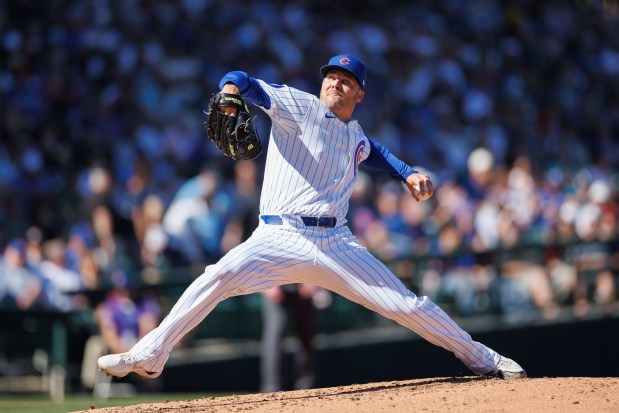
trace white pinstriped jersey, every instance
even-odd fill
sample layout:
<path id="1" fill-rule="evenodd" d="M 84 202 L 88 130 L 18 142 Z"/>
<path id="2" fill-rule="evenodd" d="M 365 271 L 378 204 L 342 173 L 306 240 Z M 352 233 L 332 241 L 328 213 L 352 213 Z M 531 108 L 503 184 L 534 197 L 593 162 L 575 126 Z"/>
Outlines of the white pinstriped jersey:
<path id="1" fill-rule="evenodd" d="M 341 121 L 322 104 L 316 96 L 287 86 L 274 86 L 258 80 L 261 86 L 271 99 L 271 107 L 267 109 L 261 108 L 273 119 L 263 183 L 260 210 L 262 214 L 298 215 L 317 216 L 321 215 L 336 216 L 338 224 L 344 224 L 349 200 L 355 180 L 359 163 L 368 157 L 370 150 L 369 142 L 358 122 L 354 119 L 346 123 Z"/>

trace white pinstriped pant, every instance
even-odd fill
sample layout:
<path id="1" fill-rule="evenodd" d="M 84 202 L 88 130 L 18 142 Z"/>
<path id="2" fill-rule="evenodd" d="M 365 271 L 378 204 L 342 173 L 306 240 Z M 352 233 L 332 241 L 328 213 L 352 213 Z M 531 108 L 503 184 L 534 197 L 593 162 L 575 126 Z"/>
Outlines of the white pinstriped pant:
<path id="1" fill-rule="evenodd" d="M 130 350 L 139 365 L 149 371 L 158 372 L 162 370 L 174 345 L 186 334 L 195 327 L 223 300 L 234 296 L 258 292 L 275 286 L 292 283 L 312 283 L 327 289 L 399 323 L 413 331 L 428 341 L 451 352 L 476 374 L 495 372 L 500 355 L 479 342 L 473 341 L 470 335 L 459 327 L 447 314 L 427 297 L 418 297 L 406 287 L 386 266 L 373 256 L 362 246 L 346 226 L 329 229 L 313 227 L 282 225 L 267 225 L 262 222 L 249 239 L 229 252 L 217 263 L 206 267 L 205 272 L 188 287 L 159 326 L 144 337 Z"/>

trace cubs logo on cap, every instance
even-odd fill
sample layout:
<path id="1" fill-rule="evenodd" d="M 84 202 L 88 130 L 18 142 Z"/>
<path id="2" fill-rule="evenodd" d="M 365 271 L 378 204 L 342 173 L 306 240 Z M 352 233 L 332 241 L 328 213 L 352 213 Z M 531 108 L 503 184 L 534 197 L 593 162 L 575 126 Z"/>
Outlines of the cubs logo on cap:
<path id="1" fill-rule="evenodd" d="M 363 91 L 365 89 L 366 73 L 366 67 L 364 62 L 352 54 L 344 54 L 332 57 L 329 61 L 327 65 L 321 67 L 321 73 L 324 78 L 330 69 L 337 68 L 345 70 L 351 73 L 358 81 Z"/>

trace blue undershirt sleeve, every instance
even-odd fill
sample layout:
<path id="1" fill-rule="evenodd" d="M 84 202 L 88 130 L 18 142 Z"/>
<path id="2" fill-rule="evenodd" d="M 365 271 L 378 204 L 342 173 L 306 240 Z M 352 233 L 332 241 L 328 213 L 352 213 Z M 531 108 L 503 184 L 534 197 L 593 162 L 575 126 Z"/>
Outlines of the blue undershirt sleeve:
<path id="1" fill-rule="evenodd" d="M 417 171 L 412 168 L 398 158 L 377 142 L 372 139 L 368 138 L 369 140 L 371 150 L 369 155 L 364 164 L 376 170 L 387 173 L 393 177 L 403 182 L 407 179 L 406 178 Z"/>
<path id="2" fill-rule="evenodd" d="M 271 105 L 271 100 L 269 96 L 260 85 L 257 80 L 245 72 L 241 71 L 231 71 L 222 77 L 219 83 L 220 91 L 226 83 L 233 83 L 239 88 L 241 96 L 249 102 L 263 107 L 266 109 L 270 109 Z"/>

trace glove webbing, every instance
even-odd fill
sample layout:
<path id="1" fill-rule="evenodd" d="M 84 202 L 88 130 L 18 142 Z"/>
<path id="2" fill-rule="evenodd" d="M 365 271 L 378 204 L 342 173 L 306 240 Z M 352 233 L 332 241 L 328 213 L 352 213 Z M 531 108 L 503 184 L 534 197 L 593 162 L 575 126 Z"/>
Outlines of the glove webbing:
<path id="1" fill-rule="evenodd" d="M 233 94 L 224 93 L 220 93 L 220 99 L 217 106 L 226 107 L 231 107 L 235 108 L 240 111 L 244 111 L 248 112 L 248 109 L 244 102 L 239 95 Z"/>

